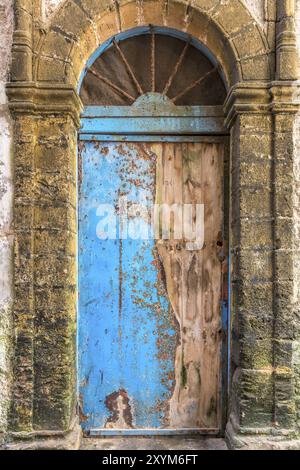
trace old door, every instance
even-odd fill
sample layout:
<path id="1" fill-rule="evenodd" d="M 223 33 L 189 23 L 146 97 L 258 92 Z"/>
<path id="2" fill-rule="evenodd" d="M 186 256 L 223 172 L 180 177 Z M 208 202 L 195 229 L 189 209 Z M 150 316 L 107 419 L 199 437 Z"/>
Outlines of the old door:
<path id="1" fill-rule="evenodd" d="M 118 433 L 203 432 L 218 432 L 221 424 L 221 354 L 222 332 L 221 315 L 223 258 L 220 254 L 223 229 L 223 143 L 206 143 L 199 137 L 192 141 L 154 142 L 104 142 L 87 139 L 79 145 L 79 385 L 82 425 L 85 431 L 92 434 Z M 195 208 L 197 204 L 204 208 L 204 244 L 188 240 L 184 231 L 181 236 L 174 232 L 174 213 L 170 214 L 171 228 L 167 235 L 160 230 L 156 239 L 151 228 L 151 215 L 153 206 L 175 204 Z"/>

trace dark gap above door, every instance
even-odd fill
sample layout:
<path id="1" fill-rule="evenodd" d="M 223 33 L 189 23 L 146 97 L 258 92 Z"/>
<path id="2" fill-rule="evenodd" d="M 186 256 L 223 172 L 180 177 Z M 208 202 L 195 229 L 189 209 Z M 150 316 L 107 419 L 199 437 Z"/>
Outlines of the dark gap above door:
<path id="1" fill-rule="evenodd" d="M 140 96 L 145 93 L 154 92 L 160 93 L 166 96 L 178 106 L 221 105 L 225 102 L 226 90 L 218 69 L 203 53 L 187 40 L 163 34 L 148 33 L 127 38 L 122 41 L 113 41 L 110 45 L 95 61 L 91 67 L 87 69 L 81 89 L 80 95 L 84 105 L 113 106 L 129 106 Z"/>

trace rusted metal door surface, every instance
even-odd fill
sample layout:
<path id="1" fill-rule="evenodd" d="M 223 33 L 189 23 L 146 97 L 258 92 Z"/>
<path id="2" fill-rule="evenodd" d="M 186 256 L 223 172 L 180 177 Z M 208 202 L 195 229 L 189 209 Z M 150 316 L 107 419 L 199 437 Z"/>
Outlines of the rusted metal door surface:
<path id="1" fill-rule="evenodd" d="M 217 432 L 221 424 L 221 312 L 222 268 L 219 251 L 222 240 L 223 214 L 223 144 L 199 142 L 100 142 L 86 141 L 80 143 L 79 152 L 79 384 L 82 427 L 87 432 L 98 434 L 125 432 L 158 433 L 162 430 Z M 187 241 L 184 236 L 177 239 L 160 236 L 156 239 L 152 235 L 149 214 L 154 204 L 204 204 L 204 246 Z M 128 205 L 125 219 L 123 205 Z"/>

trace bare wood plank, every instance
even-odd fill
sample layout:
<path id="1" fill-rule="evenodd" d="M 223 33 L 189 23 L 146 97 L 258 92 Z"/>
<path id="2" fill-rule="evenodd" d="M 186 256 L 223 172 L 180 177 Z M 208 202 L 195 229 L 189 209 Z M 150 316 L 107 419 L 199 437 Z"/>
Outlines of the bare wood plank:
<path id="1" fill-rule="evenodd" d="M 204 203 L 205 207 L 205 246 L 203 250 L 189 251 L 185 249 L 184 241 L 158 241 L 157 246 L 165 271 L 168 294 L 180 329 L 180 343 L 177 347 L 175 361 L 175 386 L 169 409 L 169 427 L 217 427 L 220 423 L 220 375 L 221 321 L 220 308 L 221 284 L 221 264 L 217 257 L 217 242 L 222 225 L 222 200 L 223 144 L 185 143 L 172 148 L 170 143 L 161 155 L 158 185 L 162 185 L 161 191 L 157 190 L 160 202 L 169 204 L 179 200 L 188 204 Z"/>

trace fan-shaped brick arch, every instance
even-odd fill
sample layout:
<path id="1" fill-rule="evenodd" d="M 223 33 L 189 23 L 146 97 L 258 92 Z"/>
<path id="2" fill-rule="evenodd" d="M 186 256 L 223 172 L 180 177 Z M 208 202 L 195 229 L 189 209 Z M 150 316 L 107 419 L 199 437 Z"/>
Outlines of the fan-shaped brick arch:
<path id="1" fill-rule="evenodd" d="M 39 81 L 71 83 L 76 86 L 87 60 L 100 44 L 116 34 L 138 26 L 150 24 L 178 29 L 192 35 L 207 47 L 222 66 L 229 85 L 245 80 L 268 80 L 270 76 L 270 59 L 266 40 L 259 26 L 240 0 L 197 0 L 191 6 L 191 2 L 168 0 L 119 1 L 115 0 L 66 0 L 57 11 L 47 32 L 42 38 L 39 45 L 34 77 Z"/>

